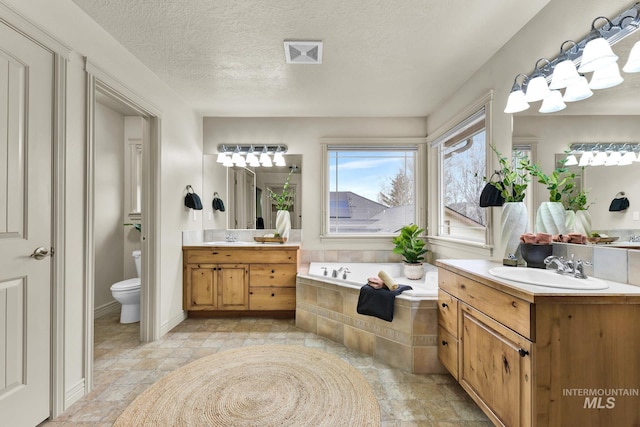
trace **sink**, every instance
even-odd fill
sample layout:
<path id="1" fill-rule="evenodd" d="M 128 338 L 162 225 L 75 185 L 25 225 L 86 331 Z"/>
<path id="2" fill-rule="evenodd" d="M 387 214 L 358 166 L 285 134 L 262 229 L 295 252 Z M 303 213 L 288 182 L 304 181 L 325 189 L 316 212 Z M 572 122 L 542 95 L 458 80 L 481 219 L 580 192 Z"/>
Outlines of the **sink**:
<path id="1" fill-rule="evenodd" d="M 586 279 L 581 279 L 571 276 L 558 274 L 553 270 L 549 270 L 521 267 L 510 267 L 496 267 L 489 270 L 490 274 L 499 278 L 539 286 L 567 289 L 584 290 L 593 290 L 606 289 L 610 286 L 605 282 L 596 278 L 590 277 Z"/>
<path id="2" fill-rule="evenodd" d="M 253 245 L 254 243 L 255 242 L 237 241 L 233 242 L 223 241 L 214 241 L 212 242 L 205 242 L 201 243 L 204 245 L 219 246 L 234 246 L 249 245 Z"/>

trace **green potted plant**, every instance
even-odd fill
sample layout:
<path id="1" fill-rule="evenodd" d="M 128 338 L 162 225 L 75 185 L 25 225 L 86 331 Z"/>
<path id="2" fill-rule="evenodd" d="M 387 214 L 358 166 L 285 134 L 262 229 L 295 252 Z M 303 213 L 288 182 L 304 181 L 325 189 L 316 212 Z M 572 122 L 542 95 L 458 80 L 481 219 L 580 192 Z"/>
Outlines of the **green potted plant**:
<path id="1" fill-rule="evenodd" d="M 587 196 L 588 190 L 581 190 L 573 193 L 568 199 L 568 208 L 575 213 L 575 218 L 573 231 L 589 236 L 591 235 L 591 217 L 588 208 L 592 205 L 588 201 Z"/>
<path id="2" fill-rule="evenodd" d="M 536 216 L 535 228 L 537 232 L 543 232 L 551 234 L 565 234 L 567 230 L 565 207 L 563 200 L 566 202 L 575 189 L 575 180 L 576 174 L 567 170 L 562 162 L 561 166 L 555 168 L 551 174 L 544 173 L 538 164 L 531 165 L 528 172 L 533 176 L 537 178 L 538 182 L 544 185 L 549 192 L 549 200 L 540 204 Z"/>
<path id="3" fill-rule="evenodd" d="M 492 181 L 483 176 L 484 181 L 496 187 L 500 192 L 506 203 L 517 202 L 523 202 L 526 189 L 530 180 L 529 176 L 530 162 L 528 159 L 517 156 L 517 167 L 513 167 L 512 162 L 498 151 L 494 144 L 489 145 L 499 159 L 500 169 L 496 171 L 499 176 L 499 181 Z"/>
<path id="4" fill-rule="evenodd" d="M 293 204 L 295 195 L 289 181 L 295 169 L 292 168 L 286 178 L 281 192 L 277 193 L 268 188 L 267 187 L 268 196 L 276 210 L 276 237 L 280 237 L 284 239 L 288 239 L 291 227 L 290 214 L 289 210 Z"/>
<path id="5" fill-rule="evenodd" d="M 415 224 L 412 224 L 401 227 L 399 235 L 393 238 L 392 242 L 395 246 L 392 252 L 403 256 L 404 265 L 404 275 L 409 279 L 416 280 L 421 279 L 424 275 L 424 270 L 422 266 L 424 259 L 424 255 L 429 251 L 425 247 L 425 242 L 419 236 L 425 231 Z"/>

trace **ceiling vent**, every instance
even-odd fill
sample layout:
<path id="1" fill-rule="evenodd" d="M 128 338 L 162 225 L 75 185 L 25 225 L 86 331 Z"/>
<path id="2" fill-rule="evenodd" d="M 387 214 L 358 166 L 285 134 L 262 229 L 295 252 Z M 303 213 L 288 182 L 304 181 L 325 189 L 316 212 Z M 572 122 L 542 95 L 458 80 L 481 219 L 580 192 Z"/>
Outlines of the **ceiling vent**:
<path id="1" fill-rule="evenodd" d="M 322 41 L 284 41 L 285 54 L 287 63 L 294 64 L 322 64 L 322 54 L 323 48 Z"/>

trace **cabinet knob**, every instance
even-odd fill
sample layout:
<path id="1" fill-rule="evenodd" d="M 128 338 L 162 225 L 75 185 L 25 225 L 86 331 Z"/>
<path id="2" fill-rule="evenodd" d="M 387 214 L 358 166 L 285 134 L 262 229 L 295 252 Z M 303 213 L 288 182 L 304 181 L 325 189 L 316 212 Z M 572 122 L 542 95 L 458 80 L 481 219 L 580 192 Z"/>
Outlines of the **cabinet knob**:
<path id="1" fill-rule="evenodd" d="M 271 296 L 274 297 L 275 297 L 275 293 L 272 293 Z"/>
<path id="2" fill-rule="evenodd" d="M 444 346 L 448 345 L 448 342 L 444 340 L 442 340 L 442 345 Z"/>
<path id="3" fill-rule="evenodd" d="M 529 351 L 523 350 L 525 349 L 520 348 L 519 350 L 518 348 L 518 352 L 521 357 L 526 357 L 524 356 L 529 355 Z"/>
<path id="4" fill-rule="evenodd" d="M 441 304 L 443 308 L 447 308 L 448 306 L 448 304 L 443 302 L 442 304 Z"/>
<path id="5" fill-rule="evenodd" d="M 271 271 L 272 274 L 276 272 L 275 271 L 273 268 Z"/>

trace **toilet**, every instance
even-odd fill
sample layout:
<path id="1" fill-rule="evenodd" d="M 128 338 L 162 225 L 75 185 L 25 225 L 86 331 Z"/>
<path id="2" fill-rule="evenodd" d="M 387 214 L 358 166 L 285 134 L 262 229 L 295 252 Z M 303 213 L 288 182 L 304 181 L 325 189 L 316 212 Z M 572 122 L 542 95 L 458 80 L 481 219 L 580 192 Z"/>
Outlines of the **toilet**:
<path id="1" fill-rule="evenodd" d="M 120 323 L 132 323 L 140 321 L 140 301 L 141 283 L 140 278 L 141 260 L 141 250 L 136 250 L 132 252 L 137 273 L 137 277 L 117 282 L 110 287 L 114 299 L 122 304 L 120 320 Z"/>

